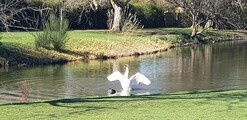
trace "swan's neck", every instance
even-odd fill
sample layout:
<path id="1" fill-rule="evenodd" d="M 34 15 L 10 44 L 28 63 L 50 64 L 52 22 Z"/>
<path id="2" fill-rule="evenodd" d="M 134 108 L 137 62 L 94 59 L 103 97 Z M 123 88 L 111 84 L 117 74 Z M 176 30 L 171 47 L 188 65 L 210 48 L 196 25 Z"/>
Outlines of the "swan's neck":
<path id="1" fill-rule="evenodd" d="M 126 70 L 124 74 L 124 77 L 128 78 L 129 70 L 127 66 L 126 69 Z"/>

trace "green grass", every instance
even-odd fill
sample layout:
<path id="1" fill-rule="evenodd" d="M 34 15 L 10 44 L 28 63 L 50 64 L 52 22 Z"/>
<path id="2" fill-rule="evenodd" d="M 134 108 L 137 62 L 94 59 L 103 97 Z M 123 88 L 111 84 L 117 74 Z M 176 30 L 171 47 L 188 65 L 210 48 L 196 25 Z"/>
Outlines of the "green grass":
<path id="1" fill-rule="evenodd" d="M 107 31 L 69 31 L 69 40 L 65 48 L 62 52 L 58 52 L 53 50 L 48 50 L 42 49 L 38 52 L 35 48 L 33 33 L 27 32 L 23 32 L 3 33 L 2 45 L 0 45 L 0 58 L 2 58 L 0 62 L 0 66 L 7 63 L 11 63 L 11 65 L 25 64 L 29 65 L 36 64 L 46 64 L 63 63 L 67 61 L 71 61 L 85 59 L 93 59 L 110 58 L 114 58 L 133 55 L 138 54 L 145 54 L 155 52 L 159 50 L 163 50 L 169 48 L 169 44 L 165 41 L 157 40 L 152 40 L 147 37 L 139 36 L 131 34 L 121 33 L 110 33 Z"/>
<path id="2" fill-rule="evenodd" d="M 58 52 L 53 50 L 40 49 L 42 50 L 38 51 L 35 48 L 33 32 L 17 32 L 3 33 L 0 48 L 0 66 L 6 64 L 16 65 L 25 64 L 29 65 L 44 64 L 51 64 L 62 63 L 70 61 L 86 59 L 96 59 L 111 58 L 115 58 L 134 55 L 139 55 L 155 53 L 161 51 L 168 49 L 173 45 L 181 45 L 189 42 L 193 42 L 195 41 L 186 40 L 182 35 L 189 35 L 192 29 L 186 28 L 161 28 L 159 29 L 151 29 L 143 30 L 139 32 L 135 33 L 112 33 L 108 31 L 69 31 L 68 35 L 70 39 L 62 52 Z M 236 38 L 236 34 L 234 32 L 220 31 L 208 31 L 203 34 L 203 39 L 208 41 L 215 40 L 219 40 L 232 39 Z"/>
<path id="3" fill-rule="evenodd" d="M 146 96 L 113 97 L 103 97 L 85 98 L 65 99 L 48 101 L 32 103 L 24 103 L 10 104 L 0 105 L 0 114 L 2 120 L 23 119 L 27 120 L 40 119 L 63 119 L 76 120 L 80 119 L 83 120 L 124 120 L 128 119 L 147 120 L 179 120 L 247 120 L 247 90 L 231 90 L 229 91 L 211 91 L 189 92 L 172 93 L 166 94 L 161 94 Z"/>
<path id="4" fill-rule="evenodd" d="M 211 43 L 212 41 L 217 42 L 215 41 L 220 41 L 235 40 L 240 39 L 240 34 L 239 36 L 238 32 L 231 31 L 217 30 L 207 30 L 203 32 L 199 35 L 197 40 L 192 40 L 189 38 L 191 34 L 192 30 L 193 29 L 187 28 L 161 28 L 157 29 L 152 29 L 144 30 L 144 35 L 150 36 L 150 35 L 160 39 L 167 40 L 167 41 L 172 43 L 172 44 L 180 46 L 181 45 L 191 43 L 196 43 L 196 44 L 200 42 L 207 43 Z M 201 41 L 198 41 L 199 40 Z"/>
<path id="5" fill-rule="evenodd" d="M 67 49 L 76 53 L 80 55 L 83 55 L 83 53 L 89 53 L 93 55 L 114 56 L 127 56 L 132 55 L 136 52 L 141 53 L 151 52 L 157 50 L 166 48 L 170 47 L 168 43 L 164 41 L 161 41 L 157 42 L 153 40 L 146 36 L 145 37 L 132 34 L 116 33 L 111 33 L 104 31 L 99 31 L 95 32 L 89 31 L 75 31 L 69 33 L 70 39 L 70 40 L 67 45 Z"/>

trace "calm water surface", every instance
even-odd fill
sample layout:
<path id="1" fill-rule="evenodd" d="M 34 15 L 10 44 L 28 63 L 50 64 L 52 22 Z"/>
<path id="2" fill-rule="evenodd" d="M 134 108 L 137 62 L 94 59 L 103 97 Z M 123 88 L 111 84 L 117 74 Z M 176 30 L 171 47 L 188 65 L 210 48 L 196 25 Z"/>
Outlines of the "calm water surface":
<path id="1" fill-rule="evenodd" d="M 30 68 L 18 69 L 0 69 L 0 104 L 5 103 L 21 102 L 25 96 L 23 93 L 25 83 L 28 84 L 29 101 L 35 101 L 57 99 L 82 97 L 83 96 L 107 96 L 107 92 L 108 88 L 115 88 L 117 91 L 121 89 L 119 82 L 110 82 L 105 78 L 114 71 L 118 70 L 123 73 L 124 71 L 124 64 L 129 64 L 130 70 L 130 76 L 138 72 L 140 72 L 150 79 L 152 83 L 148 86 L 143 85 L 135 86 L 132 94 L 148 94 L 170 92 L 183 91 L 208 90 L 242 89 L 247 87 L 247 41 L 236 41 L 234 42 L 228 42 L 210 45 L 204 45 L 193 47 L 177 48 L 164 53 L 142 57 L 134 58 L 124 58 L 119 60 L 99 61 L 94 61 L 87 63 L 79 62 L 62 65 L 42 66 Z"/>

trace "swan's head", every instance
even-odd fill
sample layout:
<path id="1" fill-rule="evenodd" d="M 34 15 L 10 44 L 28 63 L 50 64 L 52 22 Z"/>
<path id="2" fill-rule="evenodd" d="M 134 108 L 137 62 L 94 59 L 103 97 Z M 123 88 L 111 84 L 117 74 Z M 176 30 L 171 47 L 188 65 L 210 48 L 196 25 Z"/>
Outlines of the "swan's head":
<path id="1" fill-rule="evenodd" d="M 124 67 L 128 67 L 128 64 L 125 64 Z"/>

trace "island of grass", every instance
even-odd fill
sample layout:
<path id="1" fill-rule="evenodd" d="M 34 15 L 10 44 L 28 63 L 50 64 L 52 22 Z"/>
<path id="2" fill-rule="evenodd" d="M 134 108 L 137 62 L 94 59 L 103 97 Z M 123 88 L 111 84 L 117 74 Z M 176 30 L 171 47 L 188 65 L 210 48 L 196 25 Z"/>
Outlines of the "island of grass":
<path id="1" fill-rule="evenodd" d="M 245 89 L 243 90 L 212 91 L 184 92 L 176 93 L 160 94 L 144 96 L 113 97 L 90 97 L 82 98 L 66 99 L 46 101 L 41 102 L 25 103 L 6 104 L 0 105 L 0 109 L 1 120 L 16 120 L 14 119 L 23 120 L 34 120 L 38 119 L 47 120 L 55 120 L 59 119 L 64 120 L 134 120 L 202 120 L 247 120 L 247 90 Z"/>
<path id="2" fill-rule="evenodd" d="M 73 61 L 84 60 L 88 60 L 116 58 L 130 56 L 137 56 L 147 54 L 151 54 L 156 53 L 161 51 L 165 51 L 172 47 L 177 46 L 190 45 L 204 43 L 208 43 L 220 41 L 225 40 L 234 40 L 241 39 L 241 35 L 236 32 L 232 31 L 227 31 L 209 30 L 201 34 L 197 39 L 193 40 L 192 41 L 189 37 L 192 29 L 186 28 L 161 28 L 157 29 L 148 29 L 142 30 L 138 32 L 132 33 L 118 33 L 101 30 L 93 31 L 68 31 L 69 40 L 66 45 L 64 50 L 60 51 L 56 51 L 52 49 L 41 49 L 37 50 L 35 46 L 35 40 L 33 35 L 36 32 L 13 32 L 3 33 L 1 42 L 0 47 L 0 67 L 7 66 L 45 65 L 50 64 L 59 64 L 68 62 Z"/>

